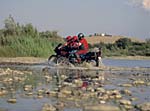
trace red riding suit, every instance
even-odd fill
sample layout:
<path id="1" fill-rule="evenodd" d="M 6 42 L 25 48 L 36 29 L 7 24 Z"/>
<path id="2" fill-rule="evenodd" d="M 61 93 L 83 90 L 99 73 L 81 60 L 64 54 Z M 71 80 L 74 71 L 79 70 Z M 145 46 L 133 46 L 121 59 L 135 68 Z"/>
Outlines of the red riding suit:
<path id="1" fill-rule="evenodd" d="M 79 41 L 81 44 L 79 51 L 76 53 L 80 55 L 82 54 L 86 54 L 87 53 L 89 49 L 88 44 L 85 38 L 83 38 Z"/>
<path id="2" fill-rule="evenodd" d="M 73 36 L 72 38 L 72 42 L 71 42 L 69 47 L 73 50 L 78 50 L 80 45 L 82 44 L 80 43 L 77 36 Z"/>
<path id="3" fill-rule="evenodd" d="M 71 36 L 67 36 L 66 39 L 66 44 L 65 42 L 64 46 L 68 46 L 71 42 L 72 38 Z"/>

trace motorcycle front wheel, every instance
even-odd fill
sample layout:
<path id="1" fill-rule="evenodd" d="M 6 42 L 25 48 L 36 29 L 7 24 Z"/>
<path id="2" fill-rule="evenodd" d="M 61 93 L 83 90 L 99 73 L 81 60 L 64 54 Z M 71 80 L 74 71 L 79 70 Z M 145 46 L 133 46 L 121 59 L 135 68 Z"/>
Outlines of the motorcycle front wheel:
<path id="1" fill-rule="evenodd" d="M 48 59 L 48 64 L 50 65 L 55 63 L 56 65 L 57 63 L 57 55 L 51 55 Z"/>
<path id="2" fill-rule="evenodd" d="M 57 65 L 60 66 L 64 66 L 62 67 L 69 66 L 70 66 L 71 63 L 68 61 L 70 60 L 65 57 L 59 57 L 57 60 Z"/>

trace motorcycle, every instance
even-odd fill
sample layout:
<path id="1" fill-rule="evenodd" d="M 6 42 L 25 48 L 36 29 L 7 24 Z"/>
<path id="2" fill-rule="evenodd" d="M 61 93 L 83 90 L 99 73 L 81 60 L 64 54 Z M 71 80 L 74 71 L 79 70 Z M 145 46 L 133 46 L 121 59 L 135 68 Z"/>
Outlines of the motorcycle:
<path id="1" fill-rule="evenodd" d="M 48 62 L 49 64 L 54 63 L 57 65 L 64 66 L 70 66 L 72 65 L 77 66 L 83 63 L 84 62 L 86 62 L 98 67 L 99 67 L 100 63 L 101 55 L 101 48 L 100 48 L 95 51 L 91 51 L 85 54 L 81 55 L 80 56 L 81 60 L 80 62 L 78 61 L 75 53 L 78 50 L 71 50 L 67 47 L 62 47 L 62 46 L 61 42 L 54 50 L 56 54 L 55 55 L 51 55 L 48 59 Z"/>

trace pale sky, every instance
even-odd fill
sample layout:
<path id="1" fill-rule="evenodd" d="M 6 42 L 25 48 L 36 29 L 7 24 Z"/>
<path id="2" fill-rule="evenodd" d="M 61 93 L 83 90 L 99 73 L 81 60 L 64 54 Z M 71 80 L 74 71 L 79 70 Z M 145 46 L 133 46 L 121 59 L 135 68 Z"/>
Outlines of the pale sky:
<path id="1" fill-rule="evenodd" d="M 51 31 L 56 30 L 58 31 L 59 35 L 64 36 L 64 37 L 68 35 L 76 35 L 80 32 L 82 32 L 86 34 L 87 35 L 97 33 L 106 33 L 114 35 L 119 35 L 133 37 L 142 38 L 140 39 L 150 38 L 150 0 L 0 0 L 0 28 L 4 28 L 4 20 L 11 14 L 15 20 L 15 21 L 20 23 L 21 24 L 25 24 L 30 23 L 40 31 L 44 31 L 49 30 Z"/>

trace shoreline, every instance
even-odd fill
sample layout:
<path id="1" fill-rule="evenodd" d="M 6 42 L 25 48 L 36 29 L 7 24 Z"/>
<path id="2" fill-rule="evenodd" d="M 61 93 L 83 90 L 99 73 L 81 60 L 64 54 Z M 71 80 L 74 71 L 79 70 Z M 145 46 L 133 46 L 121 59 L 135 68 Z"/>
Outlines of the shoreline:
<path id="1" fill-rule="evenodd" d="M 0 57 L 0 64 L 1 66 L 5 65 L 3 66 L 20 65 L 39 65 L 47 63 L 48 59 L 47 61 L 47 58 L 31 57 L 16 57 L 12 58 Z M 133 68 L 125 67 L 109 66 L 107 66 L 103 65 L 105 66 L 95 67 L 89 67 L 87 64 L 87 67 L 77 67 L 67 68 L 70 69 L 77 69 L 92 70 L 110 71 L 148 71 L 149 73 L 150 69 L 150 68 L 138 67 L 131 67 Z M 103 59 L 125 59 L 129 60 L 129 59 L 130 58 L 130 60 L 135 60 L 136 59 L 131 59 L 129 56 L 128 58 L 126 57 L 108 57 Z M 50 68 L 59 68 L 57 69 L 65 68 L 60 66 L 61 67 L 57 67 L 53 66 Z M 141 56 L 139 60 L 143 60 L 143 58 Z M 144 58 L 145 60 L 147 59 L 148 61 L 150 57 L 146 58 Z M 44 67 L 47 68 L 48 68 L 48 66 Z"/>
<path id="2" fill-rule="evenodd" d="M 22 63 L 27 64 L 34 64 L 43 62 L 47 61 L 47 58 L 37 57 L 0 57 L 0 64 L 5 63 L 20 63 L 24 64 Z"/>
<path id="3" fill-rule="evenodd" d="M 48 58 L 36 57 L 0 57 L 0 64 L 5 63 L 21 63 L 30 64 L 34 64 L 38 63 L 47 62 L 48 60 Z M 129 60 L 150 60 L 150 55 L 149 57 L 147 56 L 112 56 L 110 57 L 104 57 L 101 59 L 114 59 Z"/>

